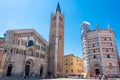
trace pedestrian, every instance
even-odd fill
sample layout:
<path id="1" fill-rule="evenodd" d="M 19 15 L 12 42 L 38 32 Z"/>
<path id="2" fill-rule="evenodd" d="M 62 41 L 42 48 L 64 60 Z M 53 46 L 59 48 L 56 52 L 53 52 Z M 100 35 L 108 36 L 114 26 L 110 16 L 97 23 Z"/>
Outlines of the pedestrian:
<path id="1" fill-rule="evenodd" d="M 80 74 L 78 74 L 78 78 L 80 78 Z"/>
<path id="2" fill-rule="evenodd" d="M 105 75 L 105 79 L 108 79 L 108 77 L 105 73 L 104 77 Z"/>
<path id="3" fill-rule="evenodd" d="M 98 76 L 99 80 L 101 80 L 101 75 L 99 74 Z"/>
<path id="4" fill-rule="evenodd" d="M 81 77 L 82 78 L 85 76 L 82 74 Z"/>
<path id="5" fill-rule="evenodd" d="M 97 74 L 94 74 L 94 78 L 95 80 L 97 76 L 95 75 Z"/>
<path id="6" fill-rule="evenodd" d="M 104 80 L 105 80 L 105 75 L 103 75 L 101 79 Z"/>

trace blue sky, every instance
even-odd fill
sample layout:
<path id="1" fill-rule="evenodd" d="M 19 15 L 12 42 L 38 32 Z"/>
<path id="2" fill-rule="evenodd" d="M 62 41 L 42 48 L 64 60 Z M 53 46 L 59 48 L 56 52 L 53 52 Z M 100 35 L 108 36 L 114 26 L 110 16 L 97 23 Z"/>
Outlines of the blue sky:
<path id="1" fill-rule="evenodd" d="M 99 26 L 99 28 L 106 29 L 107 29 L 107 24 L 111 24 L 110 25 L 112 29 L 115 33 L 116 41 L 119 53 L 120 53 L 120 36 L 119 32 L 120 26 L 120 1 L 118 0 L 0 0 L 0 36 L 2 36 L 6 30 L 13 29 L 20 29 L 33 28 L 38 32 L 48 41 L 49 36 L 50 22 L 50 17 L 51 13 L 54 13 L 58 2 L 60 3 L 61 10 L 65 17 L 65 51 L 64 49 L 65 54 L 69 54 L 72 53 L 76 55 L 77 56 L 82 57 L 82 51 L 81 36 L 81 32 L 80 25 L 83 21 L 87 21 L 90 22 L 92 31 L 95 27 L 97 23 Z"/>

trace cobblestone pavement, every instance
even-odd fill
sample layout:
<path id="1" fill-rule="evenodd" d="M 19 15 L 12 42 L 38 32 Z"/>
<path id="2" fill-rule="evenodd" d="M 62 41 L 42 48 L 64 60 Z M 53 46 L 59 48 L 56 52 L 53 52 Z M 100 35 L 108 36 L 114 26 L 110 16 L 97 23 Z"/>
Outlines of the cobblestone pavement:
<path id="1" fill-rule="evenodd" d="M 94 78 L 88 79 L 78 79 L 66 78 L 60 78 L 56 79 L 49 79 L 52 80 L 100 80 L 98 79 L 92 79 Z M 120 80 L 120 78 L 108 78 L 110 79 L 105 79 L 108 80 Z"/>
<path id="2" fill-rule="evenodd" d="M 0 78 L 0 80 L 100 80 L 98 79 L 92 79 L 94 78 L 88 79 L 79 79 L 67 78 L 62 78 L 50 79 L 46 79 L 34 78 L 26 78 L 26 79 L 22 77 L 2 77 L 4 78 Z M 120 80 L 120 78 L 110 78 L 107 80 Z"/>

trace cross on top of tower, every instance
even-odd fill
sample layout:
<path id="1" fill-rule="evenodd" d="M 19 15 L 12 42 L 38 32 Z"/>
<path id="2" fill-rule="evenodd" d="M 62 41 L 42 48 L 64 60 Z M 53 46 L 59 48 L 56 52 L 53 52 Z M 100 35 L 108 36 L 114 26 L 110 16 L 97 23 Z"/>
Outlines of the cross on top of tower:
<path id="1" fill-rule="evenodd" d="M 57 13 L 57 11 L 61 13 L 61 11 L 59 3 L 59 1 L 57 5 L 56 11 Z"/>

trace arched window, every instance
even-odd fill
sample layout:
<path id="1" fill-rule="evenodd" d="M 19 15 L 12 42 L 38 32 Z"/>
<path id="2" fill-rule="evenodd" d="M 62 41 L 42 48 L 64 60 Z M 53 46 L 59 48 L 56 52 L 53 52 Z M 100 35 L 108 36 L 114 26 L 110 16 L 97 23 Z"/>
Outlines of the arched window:
<path id="1" fill-rule="evenodd" d="M 68 65 L 66 62 L 66 67 Z"/>
<path id="2" fill-rule="evenodd" d="M 107 55 L 107 58 L 110 58 L 110 55 Z"/>
<path id="3" fill-rule="evenodd" d="M 36 57 L 39 57 L 39 53 L 36 53 Z"/>
<path id="4" fill-rule="evenodd" d="M 96 59 L 96 56 L 94 54 L 94 59 Z"/>
<path id="5" fill-rule="evenodd" d="M 45 57 L 45 55 L 43 55 L 43 60 Z"/>
<path id="6" fill-rule="evenodd" d="M 61 34 L 60 37 L 59 35 L 60 39 L 62 38 Z"/>
<path id="7" fill-rule="evenodd" d="M 13 48 L 11 48 L 11 54 L 13 52 Z"/>
<path id="8" fill-rule="evenodd" d="M 71 69 L 71 73 L 73 73 L 73 69 Z"/>
<path id="9" fill-rule="evenodd" d="M 16 53 L 18 53 L 18 49 L 17 48 Z"/>
<path id="10" fill-rule="evenodd" d="M 61 72 L 61 69 L 59 69 L 59 72 Z"/>
<path id="11" fill-rule="evenodd" d="M 68 73 L 68 70 L 66 70 L 66 73 Z"/>
<path id="12" fill-rule="evenodd" d="M 53 33 L 52 38 L 54 38 L 54 34 Z"/>
<path id="13" fill-rule="evenodd" d="M 34 44 L 32 40 L 29 40 L 28 43 L 28 47 L 35 45 Z"/>
<path id="14" fill-rule="evenodd" d="M 26 51 L 24 50 L 23 54 L 26 55 Z"/>
<path id="15" fill-rule="evenodd" d="M 107 52 L 109 52 L 107 48 L 106 51 Z"/>
<path id="16" fill-rule="evenodd" d="M 93 46 L 94 47 L 95 47 L 94 43 Z"/>
<path id="17" fill-rule="evenodd" d="M 104 41 L 106 41 L 106 38 L 104 38 Z"/>
<path id="18" fill-rule="evenodd" d="M 112 46 L 113 46 L 112 42 L 111 45 Z"/>
<path id="19" fill-rule="evenodd" d="M 53 20 L 57 19 L 56 18 L 56 17 L 57 16 L 53 17 Z"/>

